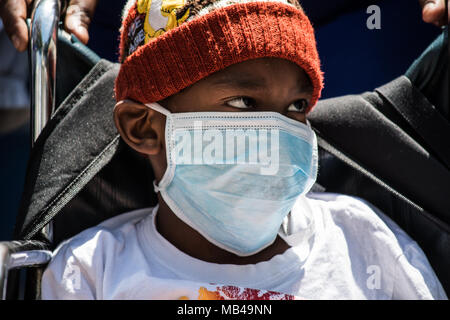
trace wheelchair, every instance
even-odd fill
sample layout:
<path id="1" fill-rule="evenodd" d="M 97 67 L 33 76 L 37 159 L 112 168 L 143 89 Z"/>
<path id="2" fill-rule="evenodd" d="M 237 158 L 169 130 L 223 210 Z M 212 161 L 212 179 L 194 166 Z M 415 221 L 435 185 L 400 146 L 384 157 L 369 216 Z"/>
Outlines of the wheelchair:
<path id="1" fill-rule="evenodd" d="M 40 299 L 40 278 L 51 257 L 51 252 L 58 244 L 84 230 L 121 213 L 158 204 L 152 183 L 154 176 L 149 162 L 122 141 L 113 122 L 112 111 L 115 104 L 113 86 L 120 65 L 101 59 L 75 38 L 58 29 L 59 3 L 55 0 L 42 0 L 36 2 L 31 21 L 32 47 L 32 120 L 33 146 L 28 164 L 25 186 L 16 224 L 14 241 L 0 242 L 0 299 Z M 433 97 L 430 101 L 435 105 L 448 103 L 448 58 L 444 67 L 431 78 L 420 72 L 411 73 L 410 78 L 402 76 L 372 92 L 322 100 L 310 115 L 309 120 L 318 137 L 319 149 L 319 172 L 315 190 L 352 195 L 366 200 L 377 207 L 392 219 L 416 241 L 425 253 L 448 295 L 450 294 L 450 186 L 450 167 L 446 158 L 450 146 L 441 146 L 444 151 L 430 144 L 428 133 L 416 127 L 419 117 L 411 117 L 400 107 L 402 100 L 413 96 L 418 101 L 427 100 L 424 94 L 441 85 L 447 92 L 446 97 Z M 443 50 L 430 50 L 423 55 L 443 55 Z M 443 41 L 448 44 L 448 28 L 444 33 Z M 434 119 L 429 115 L 421 121 L 430 121 Z M 412 84 L 420 82 L 420 88 Z M 392 95 L 393 87 L 398 94 Z"/>

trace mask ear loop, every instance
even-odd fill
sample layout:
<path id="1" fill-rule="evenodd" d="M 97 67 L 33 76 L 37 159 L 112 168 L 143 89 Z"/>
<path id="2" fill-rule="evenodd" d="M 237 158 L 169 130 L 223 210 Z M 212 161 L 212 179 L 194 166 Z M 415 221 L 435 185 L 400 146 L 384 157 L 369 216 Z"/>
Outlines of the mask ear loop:
<path id="1" fill-rule="evenodd" d="M 147 107 L 164 115 L 168 118 L 171 114 L 171 112 L 157 103 L 148 103 L 150 104 L 145 104 Z M 163 188 L 159 187 L 155 179 L 153 182 L 154 191 L 155 193 L 159 193 L 162 189 Z M 164 178 L 164 176 L 163 178 L 160 182 L 165 179 Z"/>
<path id="2" fill-rule="evenodd" d="M 154 190 L 155 193 L 159 193 L 161 189 L 157 184 L 156 180 L 153 180 L 153 184 Z"/>
<path id="3" fill-rule="evenodd" d="M 171 112 L 157 103 L 148 103 L 150 104 L 145 104 L 147 107 L 160 113 L 166 116 L 167 118 L 171 113 Z"/>

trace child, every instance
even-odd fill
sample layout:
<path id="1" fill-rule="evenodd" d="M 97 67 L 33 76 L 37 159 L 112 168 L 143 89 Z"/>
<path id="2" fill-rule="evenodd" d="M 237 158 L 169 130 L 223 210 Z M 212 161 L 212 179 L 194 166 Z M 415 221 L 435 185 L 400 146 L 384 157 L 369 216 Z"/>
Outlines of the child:
<path id="1" fill-rule="evenodd" d="M 162 1 L 130 0 L 126 6 L 121 39 L 121 68 L 116 83 L 117 104 L 114 111 L 116 127 L 128 145 L 149 158 L 156 177 L 154 184 L 159 200 L 158 206 L 122 214 L 83 232 L 59 245 L 42 279 L 42 299 L 421 299 L 447 299 L 444 291 L 421 249 L 397 225 L 371 205 L 359 199 L 342 195 L 309 192 L 316 179 L 317 169 L 317 141 L 306 117 L 318 100 L 322 87 L 322 76 L 312 27 L 296 0 L 251 1 L 214 0 Z"/>

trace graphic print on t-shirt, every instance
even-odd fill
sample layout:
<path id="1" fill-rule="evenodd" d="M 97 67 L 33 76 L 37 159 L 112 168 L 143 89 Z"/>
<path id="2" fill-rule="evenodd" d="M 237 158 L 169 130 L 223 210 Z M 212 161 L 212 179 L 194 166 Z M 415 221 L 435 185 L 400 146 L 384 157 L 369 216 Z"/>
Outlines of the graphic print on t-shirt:
<path id="1" fill-rule="evenodd" d="M 198 300 L 298 300 L 299 298 L 293 295 L 285 294 L 273 291 L 261 290 L 257 289 L 245 288 L 234 286 L 223 286 L 210 284 L 208 288 L 205 286 L 201 286 L 198 291 Z M 189 296 L 182 296 L 177 299 L 182 300 L 189 300 Z"/>

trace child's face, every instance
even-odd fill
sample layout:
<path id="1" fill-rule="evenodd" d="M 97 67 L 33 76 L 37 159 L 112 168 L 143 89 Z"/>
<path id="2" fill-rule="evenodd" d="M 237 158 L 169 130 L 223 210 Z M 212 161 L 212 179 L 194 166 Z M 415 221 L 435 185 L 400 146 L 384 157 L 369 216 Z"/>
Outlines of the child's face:
<path id="1" fill-rule="evenodd" d="M 278 112 L 300 122 L 306 122 L 305 110 L 311 98 L 313 89 L 305 72 L 295 64 L 286 60 L 274 58 L 265 58 L 244 62 L 231 66 L 200 81 L 180 92 L 158 103 L 173 113 L 196 112 L 208 111 L 235 112 L 269 111 Z M 117 104 L 114 112 L 115 123 L 124 141 L 133 148 L 139 152 L 147 155 L 152 165 L 155 179 L 158 184 L 161 180 L 165 173 L 167 168 L 165 130 L 166 119 L 164 115 L 142 104 L 128 101 L 124 101 Z M 160 206 L 158 210 L 157 221 L 158 231 L 167 239 L 187 254 L 206 261 L 221 263 L 245 264 L 268 260 L 275 254 L 284 252 L 289 246 L 279 238 L 269 247 L 255 255 L 243 258 L 237 256 L 210 243 L 197 232 L 179 219 L 170 209 L 158 193 Z"/>
<path id="2" fill-rule="evenodd" d="M 158 102 L 173 113 L 211 111 L 249 112 L 256 111 L 271 111 L 278 112 L 297 121 L 305 123 L 307 117 L 305 111 L 311 98 L 313 89 L 307 75 L 299 66 L 285 59 L 273 58 L 264 58 L 251 60 L 236 64 L 207 77 L 178 93 Z M 127 101 L 118 103 L 114 111 L 114 115 L 116 126 L 125 142 L 137 151 L 149 156 L 157 180 L 161 179 L 167 167 L 165 147 L 165 116 L 153 110 L 142 104 Z"/>
<path id="3" fill-rule="evenodd" d="M 244 62 L 234 65 L 203 79 L 179 93 L 159 102 L 173 113 L 209 111 L 230 111 L 234 112 L 271 111 L 277 112 L 301 122 L 306 122 L 305 111 L 312 96 L 312 87 L 307 75 L 299 66 L 287 60 L 276 58 L 263 58 Z"/>

